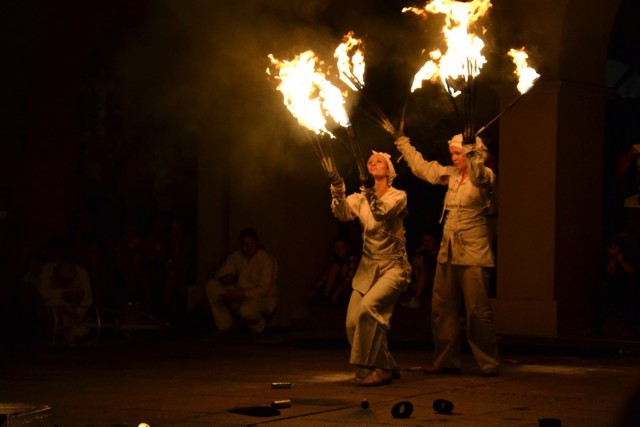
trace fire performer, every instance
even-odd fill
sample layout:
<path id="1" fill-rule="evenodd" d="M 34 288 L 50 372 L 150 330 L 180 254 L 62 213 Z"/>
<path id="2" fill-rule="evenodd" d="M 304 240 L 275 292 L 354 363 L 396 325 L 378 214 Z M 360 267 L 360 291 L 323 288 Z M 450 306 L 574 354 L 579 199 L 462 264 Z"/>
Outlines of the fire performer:
<path id="1" fill-rule="evenodd" d="M 391 383 L 394 378 L 399 378 L 398 367 L 388 348 L 387 335 L 393 310 L 397 301 L 408 285 L 411 270 L 406 253 L 404 219 L 408 214 L 406 193 L 391 186 L 396 174 L 389 154 L 374 152 L 366 164 L 370 178 L 361 185 L 360 192 L 347 196 L 344 182 L 337 172 L 330 173 L 332 204 L 332 212 L 338 220 L 344 222 L 359 219 L 363 229 L 363 254 L 352 282 L 352 291 L 346 315 L 346 333 L 351 346 L 350 363 L 356 370 L 356 380 L 360 386 L 377 386 Z"/>
<path id="2" fill-rule="evenodd" d="M 441 222 L 444 218 L 443 236 L 437 262 L 432 295 L 432 312 L 431 316 L 435 353 L 434 364 L 423 367 L 424 374 L 457 374 L 461 373 L 459 360 L 462 308 L 466 309 L 466 328 L 467 340 L 477 363 L 484 376 L 496 376 L 499 369 L 498 347 L 493 325 L 492 313 L 487 293 L 490 268 L 495 266 L 487 228 L 486 215 L 494 201 L 496 177 L 493 171 L 484 165 L 488 151 L 480 138 L 476 137 L 473 143 L 464 144 L 461 134 L 454 136 L 448 143 L 453 166 L 444 166 L 436 161 L 428 161 L 412 146 L 408 137 L 401 135 L 395 140 L 395 144 L 414 174 L 419 178 L 433 184 L 448 185 L 448 190 L 445 197 Z"/>

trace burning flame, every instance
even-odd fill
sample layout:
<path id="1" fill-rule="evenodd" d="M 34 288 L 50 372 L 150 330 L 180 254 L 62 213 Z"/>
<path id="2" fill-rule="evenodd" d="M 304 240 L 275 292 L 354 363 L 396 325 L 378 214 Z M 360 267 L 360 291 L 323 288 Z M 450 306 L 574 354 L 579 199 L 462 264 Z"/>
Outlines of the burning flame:
<path id="1" fill-rule="evenodd" d="M 531 68 L 527 63 L 528 55 L 522 47 L 520 50 L 512 49 L 507 54 L 512 57 L 513 61 L 516 66 L 515 74 L 519 77 L 517 88 L 521 94 L 528 92 L 540 76 L 535 69 Z"/>
<path id="2" fill-rule="evenodd" d="M 346 127 L 351 125 L 345 107 L 345 102 L 342 92 L 329 81 L 321 70 L 322 63 L 313 51 L 307 50 L 290 61 L 276 59 L 272 54 L 268 55 L 272 65 L 278 70 L 278 74 L 274 77 L 280 81 L 277 88 L 283 95 L 285 105 L 301 125 L 317 134 L 326 134 L 335 138 L 327 127 L 327 118 L 331 119 L 334 123 Z M 271 70 L 267 68 L 267 74 L 271 75 Z"/>
<path id="3" fill-rule="evenodd" d="M 364 54 L 364 47 L 361 40 L 354 38 L 354 31 L 349 31 L 343 38 L 341 44 L 335 49 L 334 56 L 337 61 L 337 65 L 339 72 L 340 80 L 344 82 L 350 88 L 355 91 L 364 86 L 364 73 L 365 69 Z"/>
<path id="4" fill-rule="evenodd" d="M 447 46 L 446 52 L 435 50 L 429 54 L 431 60 L 427 61 L 414 77 L 411 92 L 422 87 L 422 81 L 440 79 L 451 96 L 457 96 L 461 92 L 451 87 L 449 79 L 463 78 L 465 82 L 478 75 L 486 60 L 481 52 L 484 47 L 484 40 L 469 32 L 479 19 L 484 16 L 491 6 L 490 0 L 475 0 L 468 2 L 463 2 L 451 0 L 433 0 L 421 8 L 411 7 L 403 8 L 402 12 L 411 12 L 425 17 L 429 14 L 445 14 L 445 25 L 443 32 Z"/>

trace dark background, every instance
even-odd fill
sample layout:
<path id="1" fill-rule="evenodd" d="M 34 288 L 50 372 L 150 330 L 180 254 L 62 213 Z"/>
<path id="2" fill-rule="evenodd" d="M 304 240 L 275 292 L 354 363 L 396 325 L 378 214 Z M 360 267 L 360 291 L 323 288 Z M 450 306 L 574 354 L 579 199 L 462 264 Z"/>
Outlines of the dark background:
<path id="1" fill-rule="evenodd" d="M 408 98 L 409 81 L 423 60 L 416 45 L 431 49 L 437 36 L 419 29 L 415 16 L 399 12 L 408 2 L 382 1 L 253 1 L 249 2 L 109 1 L 44 1 L 0 2 L 3 62 L 1 69 L 0 186 L 1 230 L 0 264 L 2 297 L 8 304 L 30 258 L 43 252 L 55 240 L 70 233 L 81 218 L 89 218 L 98 232 L 107 239 L 120 235 L 128 219 L 148 227 L 153 217 L 183 218 L 189 232 L 196 238 L 198 191 L 198 143 L 216 144 L 227 134 L 215 131 L 217 124 L 241 119 L 251 124 L 252 117 L 243 117 L 243 106 L 279 96 L 266 76 L 267 52 L 283 59 L 310 47 L 326 58 L 347 29 L 363 39 L 367 50 L 367 92 L 395 123 L 404 103 L 408 102 L 406 130 L 426 157 L 448 162 L 446 147 L 428 142 L 448 139 L 456 126 L 451 105 L 439 87 L 431 85 Z M 619 156 L 640 140 L 638 125 L 638 78 L 640 43 L 637 1 L 625 0 L 611 37 L 609 85 L 614 90 L 608 108 L 605 168 L 607 181 Z M 478 124 L 486 123 L 500 111 L 495 86 L 514 82 L 501 47 L 509 44 L 494 17 L 500 15 L 500 1 L 495 2 L 488 25 L 492 30 L 486 52 L 489 62 L 478 81 Z M 411 246 L 420 230 L 437 230 L 443 191 L 415 179 L 401 163 L 396 186 L 408 191 L 412 215 L 407 222 Z M 352 113 L 354 128 L 365 148 L 393 150 L 389 137 L 356 108 Z M 603 201 L 593 201 L 604 208 L 609 222 L 618 215 L 620 192 L 611 183 Z M 499 142 L 496 124 L 483 135 L 492 153 L 492 166 L 499 172 Z M 338 149 L 344 175 L 352 180 L 356 169 Z M 629 194 L 637 192 L 636 169 L 628 172 Z M 532 46 L 531 58 L 533 66 L 545 56 L 541 48 Z M 304 159 L 292 158 L 288 161 L 314 162 L 311 154 Z M 526 46 L 526 33 L 519 36 Z M 221 162 L 226 158 L 221 144 Z"/>

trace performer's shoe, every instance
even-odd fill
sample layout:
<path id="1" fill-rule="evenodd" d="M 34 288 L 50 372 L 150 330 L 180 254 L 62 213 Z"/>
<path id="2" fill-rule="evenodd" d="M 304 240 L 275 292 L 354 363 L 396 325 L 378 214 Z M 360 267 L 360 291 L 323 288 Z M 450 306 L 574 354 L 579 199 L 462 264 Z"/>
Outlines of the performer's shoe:
<path id="1" fill-rule="evenodd" d="M 422 367 L 423 373 L 427 375 L 457 375 L 461 374 L 460 368 L 445 368 L 437 367 L 434 365 L 426 365 Z"/>
<path id="2" fill-rule="evenodd" d="M 369 376 L 372 372 L 374 368 L 361 366 L 363 367 L 357 367 L 355 373 L 355 379 L 358 383 L 359 382 L 363 380 Z"/>
<path id="3" fill-rule="evenodd" d="M 363 380 L 367 377 L 373 372 L 375 368 L 371 368 L 367 369 L 365 368 L 361 368 L 356 371 L 356 376 L 355 378 L 357 382 L 359 382 Z M 392 379 L 400 379 L 401 377 L 401 372 L 398 366 L 397 366 L 390 371 L 392 375 Z"/>
<path id="4" fill-rule="evenodd" d="M 391 370 L 384 370 L 380 368 L 374 368 L 368 376 L 358 383 L 361 386 L 368 387 L 385 385 L 391 383 L 393 379 L 393 374 Z"/>

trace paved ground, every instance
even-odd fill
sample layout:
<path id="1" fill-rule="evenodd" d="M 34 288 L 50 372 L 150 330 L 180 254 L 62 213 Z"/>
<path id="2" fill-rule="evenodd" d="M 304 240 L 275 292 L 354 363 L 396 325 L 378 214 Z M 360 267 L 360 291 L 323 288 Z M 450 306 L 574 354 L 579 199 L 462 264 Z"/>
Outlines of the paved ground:
<path id="1" fill-rule="evenodd" d="M 153 427 L 184 426 L 188 427 L 268 425 L 285 426 L 384 425 L 474 427 L 538 426 L 541 418 L 559 418 L 562 427 L 596 427 L 617 426 L 626 402 L 640 384 L 640 342 L 616 339 L 543 341 L 511 337 L 501 339 L 504 362 L 500 377 L 488 378 L 479 376 L 472 360 L 466 354 L 464 374 L 460 376 L 431 377 L 409 369 L 424 363 L 432 356 L 428 342 L 421 337 L 397 334 L 392 342 L 393 351 L 403 371 L 401 379 L 390 385 L 376 388 L 356 387 L 347 364 L 348 352 L 340 329 L 302 327 L 297 330 L 271 331 L 258 338 L 242 338 L 220 341 L 201 334 L 146 334 L 129 339 L 104 338 L 99 345 L 74 348 L 54 348 L 32 345 L 3 352 L 0 361 L 0 408 L 19 403 L 35 407 L 50 406 L 52 415 L 27 425 L 70 427 L 134 427 L 144 422 Z M 414 405 L 412 415 L 405 419 L 392 417 L 391 409 L 404 400 Z M 431 408 L 435 399 L 447 399 L 455 405 L 451 414 L 438 414 Z M 266 414 L 272 401 L 290 400 L 292 406 L 280 409 L 278 415 Z M 291 382 L 289 389 L 272 389 L 271 382 Z M 260 413 L 238 414 L 229 410 L 251 408 Z M 18 415 L 14 414 L 7 426 L 20 425 Z M 368 410 L 361 407 L 363 398 L 370 402 Z"/>

